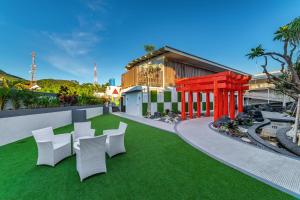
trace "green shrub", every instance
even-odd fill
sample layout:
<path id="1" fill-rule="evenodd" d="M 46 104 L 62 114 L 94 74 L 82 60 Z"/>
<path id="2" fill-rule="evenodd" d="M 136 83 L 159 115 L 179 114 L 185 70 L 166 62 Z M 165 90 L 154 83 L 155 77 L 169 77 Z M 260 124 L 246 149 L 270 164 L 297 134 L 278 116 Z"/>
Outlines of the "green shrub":
<path id="1" fill-rule="evenodd" d="M 206 111 L 206 102 L 202 102 L 202 105 L 203 111 Z"/>
<path id="2" fill-rule="evenodd" d="M 142 106 L 142 114 L 144 117 L 147 113 L 148 103 L 143 103 Z"/>
<path id="3" fill-rule="evenodd" d="M 9 98 L 9 89 L 7 88 L 0 88 L 0 110 L 3 110 L 5 105 Z"/>
<path id="4" fill-rule="evenodd" d="M 193 105 L 193 109 L 196 110 L 197 110 L 197 102 L 194 102 Z"/>
<path id="5" fill-rule="evenodd" d="M 49 107 L 56 107 L 60 106 L 60 103 L 57 97 L 50 97 L 49 100 Z"/>
<path id="6" fill-rule="evenodd" d="M 164 91 L 164 102 L 171 102 L 171 91 Z"/>
<path id="7" fill-rule="evenodd" d="M 177 92 L 177 101 L 180 102 L 181 100 L 181 92 Z"/>
<path id="8" fill-rule="evenodd" d="M 164 111 L 164 103 L 157 103 L 157 111 L 161 113 L 165 112 Z"/>
<path id="9" fill-rule="evenodd" d="M 27 91 L 25 92 L 24 90 L 23 96 L 24 94 L 23 99 L 23 104 L 28 108 L 33 108 L 37 107 L 38 97 L 39 95 L 31 91 Z"/>
<path id="10" fill-rule="evenodd" d="M 153 103 L 157 102 L 157 91 L 155 90 L 151 90 L 150 92 L 151 102 L 155 102 Z"/>
<path id="11" fill-rule="evenodd" d="M 173 102 L 172 105 L 172 112 L 177 113 L 178 113 L 178 103 L 177 102 Z"/>

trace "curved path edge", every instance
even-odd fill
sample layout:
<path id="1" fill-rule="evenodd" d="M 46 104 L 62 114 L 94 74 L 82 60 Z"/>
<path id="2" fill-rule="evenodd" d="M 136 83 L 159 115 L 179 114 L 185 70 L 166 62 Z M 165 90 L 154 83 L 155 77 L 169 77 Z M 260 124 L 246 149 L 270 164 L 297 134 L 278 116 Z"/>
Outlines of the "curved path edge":
<path id="1" fill-rule="evenodd" d="M 175 125 L 174 128 L 179 137 L 192 146 L 202 152 L 226 165 L 231 167 L 243 173 L 261 181 L 271 186 L 289 194 L 297 198 L 300 198 L 300 161 L 255 147 L 233 139 L 215 132 L 208 127 L 212 120 L 212 118 L 198 118 L 191 120 L 183 121 Z M 267 156 L 266 158 L 258 159 L 257 158 L 260 154 L 264 157 Z M 229 145 L 227 146 L 213 146 L 218 144 Z M 225 154 L 232 150 L 231 154 Z M 220 140 L 215 142 L 211 139 Z M 278 164 L 277 166 L 273 166 L 272 164 Z M 288 171 L 286 168 L 293 169 Z M 208 135 L 213 137 L 204 137 Z M 207 143 L 207 146 L 202 144 Z M 250 162 L 253 164 L 249 166 Z M 200 132 L 206 132 L 201 134 Z M 238 149 L 238 152 L 234 151 Z M 220 153 L 223 149 L 223 153 Z M 281 169 L 281 165 L 284 165 Z"/>
<path id="2" fill-rule="evenodd" d="M 198 150 L 219 161 L 224 164 L 233 168 L 243 173 L 291 195 L 300 199 L 300 161 L 275 153 L 264 150 L 220 134 L 209 128 L 209 124 L 212 122 L 212 118 L 208 117 L 197 118 L 197 119 L 183 121 L 175 124 L 167 124 L 164 122 L 148 119 L 141 117 L 133 116 L 123 113 L 117 112 L 112 114 L 160 129 L 176 134 L 185 142 Z M 227 153 L 233 150 L 239 150 L 239 152 L 232 155 L 226 156 Z M 230 143 L 229 148 L 223 148 L 218 144 L 226 144 Z M 260 160 L 256 159 L 260 153 L 264 157 Z M 202 144 L 198 141 L 203 141 L 208 144 L 206 147 Z M 246 156 L 241 159 L 241 150 Z M 253 162 L 254 164 L 249 168 L 249 163 Z M 183 125 L 185 126 L 185 131 L 182 131 Z M 217 154 L 222 153 L 226 155 L 224 156 Z M 274 166 L 274 164 L 279 164 L 279 166 Z M 280 172 L 279 174 L 275 175 L 276 172 Z M 236 163 L 236 161 L 241 161 L 240 163 Z M 288 176 L 284 176 L 286 172 Z M 193 126 L 189 125 L 190 122 Z M 209 148 L 209 146 L 214 148 Z"/>

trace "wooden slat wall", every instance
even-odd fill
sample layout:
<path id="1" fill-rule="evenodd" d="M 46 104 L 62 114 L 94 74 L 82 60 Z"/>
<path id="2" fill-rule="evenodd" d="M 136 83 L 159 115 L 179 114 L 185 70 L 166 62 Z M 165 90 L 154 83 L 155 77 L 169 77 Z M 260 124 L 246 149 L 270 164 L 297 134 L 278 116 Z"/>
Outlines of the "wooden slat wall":
<path id="1" fill-rule="evenodd" d="M 137 69 L 138 68 L 134 67 L 132 68 L 126 72 L 127 73 L 122 74 L 121 82 L 122 88 L 126 88 L 137 85 Z"/>
<path id="2" fill-rule="evenodd" d="M 197 76 L 202 76 L 206 75 L 213 74 L 213 72 L 193 66 L 190 65 L 168 60 L 165 64 L 165 85 L 168 86 L 175 86 L 175 82 L 176 78 L 187 78 Z"/>
<path id="3" fill-rule="evenodd" d="M 175 82 L 176 78 L 186 78 L 196 76 L 200 76 L 207 75 L 215 73 L 213 72 L 190 65 L 168 60 L 165 64 L 164 70 L 165 70 L 164 74 L 165 82 L 165 86 L 175 86 Z M 122 87 L 125 88 L 138 85 L 146 85 L 145 80 L 144 78 L 139 76 L 139 66 L 135 66 L 128 71 L 126 73 L 122 74 Z M 158 87 L 162 87 L 162 72 L 163 71 L 159 72 L 158 76 L 152 80 L 151 81 L 151 86 Z"/>
<path id="4" fill-rule="evenodd" d="M 174 68 L 169 66 L 165 66 L 164 68 L 165 84 L 166 88 L 168 86 L 175 86 L 175 80 L 176 74 Z"/>

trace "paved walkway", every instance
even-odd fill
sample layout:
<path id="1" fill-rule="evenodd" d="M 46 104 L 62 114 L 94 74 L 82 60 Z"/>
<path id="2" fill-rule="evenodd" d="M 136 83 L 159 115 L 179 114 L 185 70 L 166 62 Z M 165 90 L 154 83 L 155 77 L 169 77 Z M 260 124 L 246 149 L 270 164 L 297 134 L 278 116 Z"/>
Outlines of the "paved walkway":
<path id="1" fill-rule="evenodd" d="M 134 116 L 119 112 L 113 112 L 112 114 L 116 115 L 117 116 L 123 117 L 137 122 L 151 126 L 157 128 L 171 132 L 176 134 L 174 127 L 176 125 L 166 123 L 161 121 L 157 121 L 152 119 L 148 119 L 143 117 Z"/>
<path id="2" fill-rule="evenodd" d="M 208 127 L 209 123 L 213 120 L 211 117 L 204 117 L 191 120 L 188 120 L 181 122 L 176 126 L 162 122 L 144 118 L 129 115 L 122 113 L 114 113 L 112 114 L 154 127 L 171 132 L 176 133 L 185 141 L 197 149 L 222 162 L 238 170 L 262 181 L 281 190 L 289 193 L 299 198 L 300 196 L 300 161 L 285 156 L 260 149 L 255 147 L 232 139 L 215 132 Z"/>
<path id="3" fill-rule="evenodd" d="M 300 161 L 284 156 L 264 150 L 255 147 L 232 139 L 215 132 L 208 127 L 209 123 L 214 119 L 210 118 L 198 118 L 196 119 L 183 121 L 177 125 L 176 130 L 178 131 L 178 135 L 181 137 L 187 142 L 196 148 L 208 154 L 218 160 L 234 168 L 258 179 L 279 189 L 289 193 L 300 198 Z"/>

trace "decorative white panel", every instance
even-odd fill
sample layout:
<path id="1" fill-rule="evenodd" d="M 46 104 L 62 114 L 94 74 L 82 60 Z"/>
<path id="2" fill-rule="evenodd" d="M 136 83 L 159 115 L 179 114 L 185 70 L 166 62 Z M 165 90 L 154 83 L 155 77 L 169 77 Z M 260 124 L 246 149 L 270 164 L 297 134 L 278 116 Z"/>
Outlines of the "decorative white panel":
<path id="1" fill-rule="evenodd" d="M 178 102 L 178 111 L 182 112 L 181 111 L 181 102 Z"/>
<path id="2" fill-rule="evenodd" d="M 148 101 L 148 96 L 147 92 L 145 93 L 144 91 L 143 96 L 143 103 L 147 103 Z"/>
<path id="3" fill-rule="evenodd" d="M 151 112 L 152 116 L 156 111 L 157 113 L 157 103 L 151 103 Z"/>
<path id="4" fill-rule="evenodd" d="M 164 110 L 168 109 L 171 110 L 171 102 L 165 102 L 164 105 Z"/>
<path id="5" fill-rule="evenodd" d="M 173 102 L 177 102 L 178 100 L 178 96 L 176 90 L 176 88 L 173 88 L 171 92 L 171 101 Z M 181 101 L 180 99 L 179 101 Z"/>
<path id="6" fill-rule="evenodd" d="M 157 94 L 157 102 L 164 102 L 164 92 L 162 91 L 158 91 Z"/>

